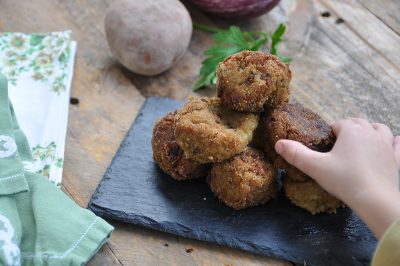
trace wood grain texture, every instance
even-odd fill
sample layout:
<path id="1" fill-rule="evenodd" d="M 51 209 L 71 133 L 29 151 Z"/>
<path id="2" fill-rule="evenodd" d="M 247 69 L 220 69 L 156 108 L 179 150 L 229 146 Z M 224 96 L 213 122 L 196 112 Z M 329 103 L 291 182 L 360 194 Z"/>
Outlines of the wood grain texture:
<path id="1" fill-rule="evenodd" d="M 387 60 L 391 67 L 400 70 L 400 54 L 397 49 L 399 48 L 400 40 L 400 36 L 387 25 L 380 20 L 376 19 L 375 15 L 368 10 L 356 0 L 344 1 L 337 1 L 333 2 L 329 0 L 322 0 L 321 3 L 329 9 L 333 11 L 336 16 L 345 19 L 343 23 L 365 43 L 373 49 L 383 58 Z M 400 77 L 396 76 L 396 77 L 399 82 Z"/>
<path id="2" fill-rule="evenodd" d="M 342 0 L 338 1 L 320 0 L 282 0 L 278 7 L 268 14 L 248 21 L 224 20 L 209 17 L 187 4 L 194 21 L 201 23 L 223 27 L 234 24 L 249 30 L 272 31 L 282 20 L 288 24 L 288 31 L 282 51 L 294 58 L 291 68 L 293 73 L 292 90 L 294 100 L 301 102 L 318 112 L 330 122 L 347 116 L 362 116 L 371 120 L 388 124 L 396 134 L 400 134 L 400 95 L 399 20 L 400 2 L 395 0 L 374 1 L 370 0 Z M 58 1 L 42 0 L 24 1 L 0 0 L 0 31 L 44 32 L 71 29 L 78 46 L 74 75 L 72 95 L 80 100 L 80 105 L 71 106 L 66 145 L 63 190 L 81 206 L 86 207 L 89 199 L 146 97 L 151 96 L 167 96 L 179 99 L 185 99 L 192 94 L 191 87 L 197 78 L 204 51 L 212 42 L 210 34 L 195 30 L 188 50 L 178 65 L 163 74 L 153 77 L 145 77 L 133 74 L 116 63 L 109 50 L 104 36 L 103 21 L 110 0 L 89 0 Z M 148 230 L 134 226 L 112 222 L 116 229 L 107 245 L 93 259 L 90 265 L 288 265 L 287 262 L 258 256 L 240 251 Z M 212 87 L 198 93 L 202 95 L 216 95 Z M 328 18 L 319 16 L 322 11 L 329 11 L 332 15 Z M 346 21 L 337 25 L 336 18 L 342 18 Z"/>
<path id="3" fill-rule="evenodd" d="M 309 105 L 324 115 L 331 121 L 351 116 L 360 116 L 370 120 L 387 124 L 391 127 L 396 134 L 400 133 L 399 105 L 397 103 L 400 99 L 400 85 L 398 81 L 399 73 L 398 69 L 388 62 L 385 57 L 380 53 L 378 48 L 374 47 L 367 43 L 345 23 L 336 24 L 336 17 L 325 18 L 317 15 L 330 8 L 319 1 L 314 1 L 314 6 L 316 10 L 316 19 L 313 24 L 310 40 L 304 55 L 293 63 L 293 70 L 295 74 L 294 83 L 294 97 L 300 101 L 306 100 Z M 302 74 L 296 76 L 296 72 Z"/>
<path id="4" fill-rule="evenodd" d="M 382 0 L 378 1 L 374 0 L 358 0 L 362 5 L 372 13 L 380 20 L 393 30 L 395 32 L 400 35 L 400 16 L 399 18 L 400 10 L 400 6 L 398 1 L 394 0 Z"/>

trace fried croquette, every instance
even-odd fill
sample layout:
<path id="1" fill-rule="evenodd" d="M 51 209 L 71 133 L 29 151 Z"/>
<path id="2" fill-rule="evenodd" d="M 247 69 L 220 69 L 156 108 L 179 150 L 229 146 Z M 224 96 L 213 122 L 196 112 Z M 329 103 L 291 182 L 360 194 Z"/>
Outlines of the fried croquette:
<path id="1" fill-rule="evenodd" d="M 153 131 L 152 144 L 153 156 L 154 160 L 166 174 L 177 180 L 183 180 L 204 177 L 207 175 L 209 169 L 209 165 L 202 164 L 185 157 L 183 151 L 176 142 L 174 136 L 175 118 L 176 112 L 174 113 L 169 113 L 158 121 L 155 125 Z"/>
<path id="2" fill-rule="evenodd" d="M 268 135 L 266 133 L 265 121 L 265 117 L 264 117 L 260 115 L 259 118 L 259 120 L 258 127 L 254 130 L 253 135 L 252 142 L 251 140 L 250 146 L 256 148 L 260 150 L 263 150 L 265 145 L 266 144 Z"/>
<path id="3" fill-rule="evenodd" d="M 252 143 L 251 141 L 250 146 L 254 147 L 260 150 L 263 150 L 267 158 L 270 162 L 274 162 L 274 161 L 278 156 L 278 155 L 275 151 L 275 150 L 269 143 L 268 138 L 269 136 L 267 131 L 266 124 L 265 122 L 268 116 L 268 113 L 266 116 L 263 112 L 260 116 L 259 120 L 259 124 L 255 131 L 254 131 Z"/>
<path id="4" fill-rule="evenodd" d="M 334 135 L 330 126 L 316 113 L 298 103 L 289 103 L 278 106 L 272 113 L 268 121 L 266 122 L 270 137 L 270 142 L 273 146 L 280 139 L 287 139 L 299 141 L 309 148 L 317 151 L 324 152 L 330 151 L 333 146 L 335 139 Z"/>
<path id="5" fill-rule="evenodd" d="M 211 189 L 218 198 L 227 205 L 235 209 L 242 209 L 263 204 L 277 195 L 276 171 L 272 165 L 267 160 L 262 152 L 252 148 L 248 148 L 247 150 L 225 161 L 213 165 L 210 173 L 209 184 Z"/>
<path id="6" fill-rule="evenodd" d="M 300 182 L 305 182 L 311 179 L 310 178 L 310 177 L 292 165 L 286 162 L 282 157 L 278 155 L 278 156 L 275 157 L 274 163 L 273 163 L 275 168 L 280 169 L 284 169 L 285 173 L 285 176 L 295 181 Z"/>
<path id="7" fill-rule="evenodd" d="M 311 179 L 305 182 L 297 182 L 289 178 L 285 178 L 283 183 L 284 191 L 286 196 L 291 202 L 297 206 L 307 210 L 312 214 L 325 213 L 336 213 L 337 208 L 345 205 L 338 199 L 331 195 L 318 185 L 315 181 Z"/>
<path id="8" fill-rule="evenodd" d="M 298 103 L 286 103 L 273 110 L 269 118 L 266 122 L 266 130 L 269 135 L 269 143 L 272 148 L 275 144 L 279 139 L 288 139 L 298 141 L 313 150 L 321 152 L 327 152 L 331 150 L 336 139 L 331 128 L 319 115 Z M 288 164 L 280 155 L 275 161 L 275 167 L 283 169 L 286 171 L 286 175 L 296 181 L 306 181 L 310 178 L 294 167 Z"/>
<path id="9" fill-rule="evenodd" d="M 237 112 L 221 107 L 219 98 L 191 98 L 187 104 L 179 111 L 176 118 L 175 131 L 175 137 L 178 144 L 184 151 L 186 156 L 191 159 L 202 163 L 221 162 L 245 150 L 245 149 L 252 139 L 253 133 L 258 124 L 258 116 L 254 114 Z"/>
<path id="10" fill-rule="evenodd" d="M 291 78 L 291 72 L 287 64 L 284 63 L 276 56 L 258 51 L 242 51 L 227 58 L 219 64 L 217 71 L 217 91 L 223 105 L 231 109 L 239 111 L 257 113 L 262 112 L 264 108 L 271 109 L 284 102 L 288 102 L 290 92 L 289 85 Z"/>

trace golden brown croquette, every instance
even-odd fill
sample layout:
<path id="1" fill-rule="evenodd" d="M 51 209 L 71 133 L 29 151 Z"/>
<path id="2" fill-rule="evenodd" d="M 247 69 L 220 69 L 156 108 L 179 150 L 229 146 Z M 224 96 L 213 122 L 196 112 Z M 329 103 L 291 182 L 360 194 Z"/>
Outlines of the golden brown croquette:
<path id="1" fill-rule="evenodd" d="M 258 51 L 242 51 L 227 58 L 219 64 L 217 71 L 217 85 L 218 95 L 221 99 L 221 103 L 226 107 L 238 111 L 259 113 L 263 111 L 264 107 L 271 110 L 280 104 L 288 101 L 290 92 L 289 85 L 291 78 L 291 72 L 287 64 L 284 63 L 276 56 Z"/>
<path id="2" fill-rule="evenodd" d="M 280 139 L 287 139 L 299 141 L 309 148 L 317 151 L 324 152 L 330 151 L 334 144 L 335 138 L 331 128 L 318 114 L 298 103 L 287 103 L 279 106 L 272 112 L 270 118 L 266 121 L 271 143 L 273 146 Z"/>
<path id="3" fill-rule="evenodd" d="M 266 121 L 266 131 L 269 135 L 269 143 L 271 147 L 274 147 L 276 142 L 281 139 L 286 139 L 298 141 L 313 150 L 321 152 L 327 152 L 331 150 L 336 139 L 331 128 L 319 115 L 298 103 L 287 103 L 279 106 L 274 110 Z M 275 167 L 283 169 L 286 171 L 286 175 L 296 181 L 305 181 L 309 179 L 307 176 L 294 167 L 288 164 L 280 155 L 275 161 Z"/>
<path id="4" fill-rule="evenodd" d="M 166 174 L 177 180 L 183 180 L 197 178 L 206 176 L 209 169 L 209 165 L 202 164 L 185 157 L 183 151 L 176 142 L 174 136 L 175 118 L 176 112 L 174 113 L 169 113 L 158 121 L 155 125 L 153 131 L 152 144 L 153 156 L 154 160 Z"/>
<path id="5" fill-rule="evenodd" d="M 342 202 L 338 199 L 331 195 L 318 185 L 314 180 L 310 179 L 305 182 L 297 182 L 289 178 L 285 178 L 283 184 L 284 182 L 284 191 L 286 196 L 291 202 L 297 206 L 307 210 L 312 214 L 325 213 L 336 213 L 336 211 L 339 207 L 344 206 Z"/>
<path id="6" fill-rule="evenodd" d="M 191 98 L 187 104 L 178 112 L 175 127 L 175 137 L 178 144 L 184 151 L 186 156 L 201 163 L 221 162 L 245 150 L 245 149 L 252 139 L 253 133 L 258 124 L 258 116 L 254 114 L 237 112 L 224 108 L 220 107 L 220 99 L 216 98 Z"/>
<path id="7" fill-rule="evenodd" d="M 275 158 L 274 163 L 273 163 L 275 168 L 279 169 L 283 169 L 285 172 L 284 174 L 286 177 L 298 182 L 303 182 L 307 181 L 311 178 L 310 177 L 292 165 L 286 162 L 281 156 L 277 155 Z"/>
<path id="8" fill-rule="evenodd" d="M 274 161 L 278 156 L 278 155 L 275 151 L 274 147 L 271 147 L 271 146 L 268 139 L 269 135 L 267 130 L 265 121 L 267 120 L 270 114 L 264 112 L 260 114 L 259 122 L 258 126 L 254 132 L 253 136 L 253 140 L 249 145 L 263 151 L 266 157 L 270 162 L 274 162 Z"/>
<path id="9" fill-rule="evenodd" d="M 210 174 L 209 184 L 211 189 L 218 198 L 227 205 L 235 209 L 242 209 L 263 204 L 277 195 L 276 171 L 272 165 L 267 160 L 262 152 L 252 148 L 248 148 L 247 150 L 225 161 L 213 165 Z"/>

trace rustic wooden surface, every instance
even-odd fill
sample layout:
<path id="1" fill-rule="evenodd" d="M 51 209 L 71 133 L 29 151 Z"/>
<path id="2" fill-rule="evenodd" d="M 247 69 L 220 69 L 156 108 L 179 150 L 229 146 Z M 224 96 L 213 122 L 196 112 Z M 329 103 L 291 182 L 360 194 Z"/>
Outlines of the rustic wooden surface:
<path id="1" fill-rule="evenodd" d="M 187 4 L 194 21 L 211 25 L 224 26 L 235 24 L 247 29 L 270 31 L 281 21 L 287 22 L 288 30 L 283 51 L 294 58 L 291 68 L 293 73 L 292 90 L 294 100 L 304 103 L 330 121 L 350 116 L 360 116 L 374 121 L 388 124 L 396 135 L 400 134 L 400 18 L 400 2 L 396 0 L 375 1 L 371 0 L 306 0 L 302 1 L 283 0 L 271 13 L 249 21 L 222 20 L 209 17 Z M 139 76 L 128 72 L 115 62 L 106 43 L 103 26 L 104 15 L 111 1 L 101 0 L 85 0 L 62 1 L 41 0 L 25 1 L 0 0 L 0 31 L 44 32 L 70 29 L 78 43 L 72 95 L 80 100 L 79 105 L 71 105 L 66 146 L 63 190 L 81 206 L 86 207 L 89 199 L 146 97 L 155 95 L 184 99 L 191 94 L 191 87 L 196 79 L 203 58 L 202 53 L 212 43 L 210 34 L 194 30 L 189 49 L 178 65 L 166 73 L 152 78 Z M 170 235 L 112 221 L 116 229 L 110 240 L 92 260 L 89 265 L 289 265 L 285 261 L 258 256 L 245 252 Z M 214 95 L 212 88 L 200 92 L 201 95 Z M 321 16 L 321 12 L 330 12 L 328 17 Z"/>

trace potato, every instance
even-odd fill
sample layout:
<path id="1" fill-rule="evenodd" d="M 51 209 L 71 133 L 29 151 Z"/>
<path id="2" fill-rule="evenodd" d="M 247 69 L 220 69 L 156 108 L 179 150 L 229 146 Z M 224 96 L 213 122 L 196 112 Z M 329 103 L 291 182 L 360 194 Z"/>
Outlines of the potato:
<path id="1" fill-rule="evenodd" d="M 119 1 L 115 1 L 107 13 L 105 20 L 105 30 L 108 43 L 113 54 L 123 66 L 136 73 L 146 75 L 155 75 L 167 70 L 177 63 L 186 51 L 189 44 L 192 32 L 192 22 L 189 14 L 185 7 L 177 0 L 162 0 L 152 1 L 130 0 L 123 0 Z"/>

